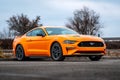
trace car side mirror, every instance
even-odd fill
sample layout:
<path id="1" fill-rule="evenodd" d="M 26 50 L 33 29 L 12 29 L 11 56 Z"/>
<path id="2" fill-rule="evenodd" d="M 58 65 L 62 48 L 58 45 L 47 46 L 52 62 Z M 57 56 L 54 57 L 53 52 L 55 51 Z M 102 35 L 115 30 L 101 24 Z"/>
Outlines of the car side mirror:
<path id="1" fill-rule="evenodd" d="M 41 34 L 37 34 L 37 36 L 41 36 L 44 37 L 46 35 Z"/>

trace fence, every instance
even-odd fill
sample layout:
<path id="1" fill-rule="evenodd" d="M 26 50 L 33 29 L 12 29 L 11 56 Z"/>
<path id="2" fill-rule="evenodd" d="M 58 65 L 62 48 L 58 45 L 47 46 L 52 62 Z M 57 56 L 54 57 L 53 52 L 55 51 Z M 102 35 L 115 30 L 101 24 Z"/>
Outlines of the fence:
<path id="1" fill-rule="evenodd" d="M 13 56 L 13 50 L 11 49 L 4 49 L 0 50 L 0 52 L 4 55 L 2 56 L 9 57 Z"/>
<path id="2" fill-rule="evenodd" d="M 11 49 L 4 49 L 0 50 L 2 53 L 13 53 L 13 50 Z"/>

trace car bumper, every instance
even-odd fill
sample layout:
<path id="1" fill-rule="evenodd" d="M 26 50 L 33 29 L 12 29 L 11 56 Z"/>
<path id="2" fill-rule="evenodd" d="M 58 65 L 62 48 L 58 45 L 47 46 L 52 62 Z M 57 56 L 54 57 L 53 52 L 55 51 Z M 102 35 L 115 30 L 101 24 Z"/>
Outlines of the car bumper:
<path id="1" fill-rule="evenodd" d="M 79 56 L 84 56 L 97 55 L 101 55 L 101 56 L 105 55 L 106 51 L 106 47 L 105 46 L 103 47 L 80 47 L 73 45 L 68 46 L 68 45 L 64 47 L 64 49 L 63 53 L 64 51 L 63 55 L 70 56 L 78 55 Z"/>

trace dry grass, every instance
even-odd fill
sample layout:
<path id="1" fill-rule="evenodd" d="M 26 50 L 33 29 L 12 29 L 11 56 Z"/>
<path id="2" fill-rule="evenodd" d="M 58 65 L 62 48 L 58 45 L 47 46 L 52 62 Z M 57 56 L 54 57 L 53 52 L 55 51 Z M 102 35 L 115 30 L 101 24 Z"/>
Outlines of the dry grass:
<path id="1" fill-rule="evenodd" d="M 115 57 L 119 57 L 120 59 L 120 49 L 108 49 L 107 52 L 106 56 Z"/>
<path id="2" fill-rule="evenodd" d="M 9 51 L 5 50 L 2 50 L 0 47 L 0 58 L 12 58 L 13 56 L 12 51 L 7 52 Z"/>
<path id="3" fill-rule="evenodd" d="M 4 58 L 4 55 L 2 51 L 1 52 L 2 49 L 0 47 L 0 58 Z"/>

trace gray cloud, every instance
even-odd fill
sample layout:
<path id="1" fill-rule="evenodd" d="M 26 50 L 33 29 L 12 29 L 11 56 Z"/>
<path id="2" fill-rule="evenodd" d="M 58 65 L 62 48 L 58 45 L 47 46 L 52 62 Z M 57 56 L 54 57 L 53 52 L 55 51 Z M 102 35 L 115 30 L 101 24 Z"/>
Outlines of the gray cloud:
<path id="1" fill-rule="evenodd" d="M 83 6 L 85 6 L 90 7 L 88 8 L 95 10 L 99 15 L 100 13 L 101 18 L 101 22 L 102 22 L 105 28 L 102 30 L 104 35 L 104 37 L 115 36 L 119 36 L 120 32 L 119 31 L 120 29 L 119 24 L 120 26 L 119 20 L 120 22 L 120 5 L 118 3 L 119 0 L 116 0 L 116 2 L 112 0 L 79 0 L 34 0 L 36 1 L 30 0 L 0 0 L 0 11 L 1 9 L 0 16 L 0 26 L 1 31 L 4 27 L 8 28 L 7 27 L 6 21 L 10 16 L 23 13 L 27 15 L 32 19 L 39 15 L 40 16 L 41 16 L 42 21 L 43 25 L 59 25 L 63 25 L 67 22 L 67 18 L 71 17 L 73 16 L 73 12 L 74 10 L 83 8 Z"/>

